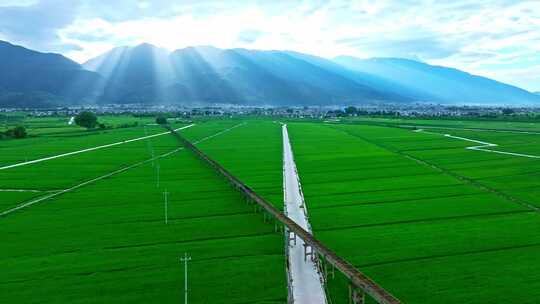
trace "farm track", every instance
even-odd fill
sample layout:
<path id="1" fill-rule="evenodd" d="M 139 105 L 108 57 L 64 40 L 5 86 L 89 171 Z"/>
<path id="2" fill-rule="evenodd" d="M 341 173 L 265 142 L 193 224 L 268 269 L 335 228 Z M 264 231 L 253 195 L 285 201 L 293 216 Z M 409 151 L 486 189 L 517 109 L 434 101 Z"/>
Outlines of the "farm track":
<path id="1" fill-rule="evenodd" d="M 375 190 L 355 191 L 347 191 L 333 190 L 333 192 L 328 192 L 324 194 L 320 195 L 313 195 L 310 197 L 323 197 L 339 195 L 360 194 L 378 193 L 382 193 L 388 191 L 410 190 L 423 189 L 428 189 L 442 187 L 444 187 L 440 185 L 431 185 L 433 186 L 413 187 L 404 187 L 400 188 L 384 189 Z M 462 185 L 462 183 L 458 183 L 454 184 L 448 184 L 448 186 L 455 186 Z M 339 181 L 334 183 L 339 184 Z"/>
<path id="2" fill-rule="evenodd" d="M 169 222 L 189 220 L 206 219 L 210 219 L 226 217 L 234 216 L 239 215 L 248 215 L 254 213 L 250 210 L 246 210 L 248 211 L 234 212 L 222 213 L 218 213 L 210 215 L 206 215 L 186 217 L 173 217 L 169 216 L 168 219 Z M 164 221 L 161 219 L 148 219 L 144 220 L 121 221 L 117 222 L 111 223 L 108 224 L 114 225 L 118 224 L 120 225 L 134 223 L 158 223 Z"/>
<path id="3" fill-rule="evenodd" d="M 434 255 L 418 257 L 403 259 L 399 259 L 388 261 L 373 263 L 359 264 L 355 266 L 365 268 L 371 267 L 392 264 L 398 263 L 419 261 L 426 260 L 430 260 L 434 259 L 451 257 L 481 254 L 492 252 L 496 252 L 527 248 L 540 247 L 540 243 L 533 243 L 531 244 L 526 244 L 513 246 L 509 246 L 494 248 L 478 250 L 474 250 L 457 253 L 452 254 L 448 254 Z"/>
<path id="4" fill-rule="evenodd" d="M 508 133 L 517 134 L 521 134 L 540 135 L 540 132 L 530 131 L 511 130 L 499 129 L 491 129 L 475 128 L 443 127 L 432 126 L 410 125 L 385 125 L 391 127 L 405 128 L 409 129 L 414 128 L 431 129 L 454 130 L 472 131 L 487 132 Z"/>
<path id="5" fill-rule="evenodd" d="M 463 176 L 439 166 L 431 162 L 417 158 L 413 156 L 398 150 L 394 149 L 382 144 L 373 141 L 357 134 L 352 133 L 348 131 L 333 127 L 334 128 L 351 136 L 357 137 L 364 141 L 379 147 L 386 150 L 403 156 L 418 163 L 432 168 L 442 173 L 467 183 L 471 185 L 484 191 L 493 193 L 507 200 L 518 204 L 522 206 L 537 212 L 540 212 L 540 208 L 526 201 L 517 198 L 511 195 L 489 186 L 483 184 L 473 179 Z"/>
<path id="6" fill-rule="evenodd" d="M 153 264 L 149 265 L 141 265 L 130 267 L 112 268 L 99 271 L 92 271 L 72 273 L 64 273 L 63 276 L 71 276 L 75 277 L 80 276 L 87 276 L 99 274 L 118 272 L 130 271 L 134 270 L 157 269 L 171 266 L 165 266 L 157 267 Z M 281 257 L 283 253 L 269 253 L 263 254 L 259 253 L 257 254 L 228 255 L 210 257 L 212 258 L 199 258 L 195 261 L 198 263 L 203 263 L 207 262 L 220 261 L 222 262 L 226 260 L 237 259 L 249 258 L 266 257 Z M 44 278 L 36 278 L 34 279 L 17 280 L 9 281 L 1 281 L 0 285 L 23 283 L 34 281 L 40 281 Z"/>
<path id="7" fill-rule="evenodd" d="M 292 291 L 292 302 L 296 304 L 323 304 L 327 303 L 327 298 L 321 276 L 315 263 L 310 259 L 305 259 L 305 245 L 304 241 L 300 239 L 292 244 L 288 241 L 287 257 L 288 263 L 288 269 L 290 277 L 289 285 Z M 286 125 L 282 125 L 283 147 L 283 188 L 285 207 L 285 215 L 311 234 L 311 227 L 308 220 L 307 209 L 303 196 L 290 142 Z M 288 240 L 288 231 L 286 237 Z"/>
<path id="8" fill-rule="evenodd" d="M 88 180 L 84 182 L 63 190 L 31 200 L 25 203 L 19 205 L 13 208 L 0 212 L 0 217 L 8 215 L 14 212 L 31 206 L 38 203 L 58 196 L 72 191 L 93 183 L 107 178 L 124 172 L 134 168 L 138 167 L 147 163 L 170 155 L 183 149 L 184 148 L 177 148 L 177 149 L 137 163 L 131 165 L 114 171 L 98 177 Z"/>
<path id="9" fill-rule="evenodd" d="M 387 226 L 407 224 L 414 223 L 423 223 L 443 221 L 447 221 L 463 219 L 472 218 L 479 218 L 495 216 L 515 214 L 524 213 L 529 213 L 534 212 L 531 210 L 518 210 L 514 211 L 507 211 L 495 212 L 480 214 L 459 215 L 455 216 L 435 217 L 425 218 L 421 219 L 407 220 L 378 223 L 368 224 L 363 224 L 343 226 L 332 228 L 320 228 L 317 230 L 318 232 L 329 231 L 335 231 L 351 229 L 371 227 L 382 227 Z"/>
<path id="10" fill-rule="evenodd" d="M 380 166 L 382 165 L 378 164 L 375 166 L 365 166 L 361 168 L 352 168 L 348 171 L 354 172 L 352 171 L 357 171 L 376 168 L 377 169 L 388 169 L 405 168 L 408 166 L 404 165 L 392 165 L 390 162 L 388 165 Z M 322 170 L 318 169 L 320 170 L 312 170 L 314 171 L 307 170 L 303 170 L 303 175 L 308 176 L 312 174 L 319 174 L 338 173 L 343 172 L 343 169 L 330 169 Z"/>
<path id="11" fill-rule="evenodd" d="M 325 197 L 333 197 L 337 195 L 349 195 L 362 194 L 379 193 L 383 193 L 388 191 L 390 190 L 385 189 L 381 189 L 377 190 L 371 190 L 359 191 L 337 192 L 329 193 L 314 195 L 310 195 L 310 197 L 318 197 L 316 198 Z M 444 186 L 438 185 L 429 186 L 411 187 L 397 188 L 391 189 L 391 191 L 400 191 L 411 190 L 424 189 L 428 190 L 434 188 L 449 187 L 457 185 L 462 185 L 459 183 L 454 184 L 456 185 L 448 185 Z"/>
<path id="12" fill-rule="evenodd" d="M 444 134 L 445 138 L 446 137 L 463 140 L 466 141 L 473 142 L 481 144 L 480 146 L 474 146 L 468 147 L 465 149 L 472 150 L 481 151 L 501 154 L 522 157 L 540 159 L 540 156 L 534 155 L 525 154 L 509 152 L 496 150 L 488 149 L 487 148 L 500 146 L 497 144 L 484 142 L 467 138 L 463 137 L 455 136 L 448 134 Z"/>
<path id="13" fill-rule="evenodd" d="M 186 240 L 168 241 L 147 243 L 133 244 L 125 245 L 111 246 L 103 247 L 104 250 L 116 250 L 130 248 L 150 247 L 155 246 L 170 244 L 185 244 L 199 242 L 211 241 L 215 241 L 227 239 L 248 238 L 254 237 L 255 238 L 263 236 L 275 235 L 275 231 L 273 229 L 270 231 L 265 233 L 259 232 L 253 233 L 239 234 L 232 236 L 227 236 L 211 237 L 191 239 Z"/>
<path id="14" fill-rule="evenodd" d="M 84 149 L 61 154 L 24 162 L 0 167 L 0 170 L 4 170 L 17 167 L 33 164 L 63 157 L 79 154 L 83 153 L 97 150 L 107 148 L 124 144 L 138 141 L 156 137 L 168 134 L 171 132 L 163 132 L 161 133 L 155 134 L 141 137 L 122 141 L 114 143 Z M 176 129 L 175 131 L 184 129 L 189 128 L 196 124 L 193 124 Z"/>
<path id="15" fill-rule="evenodd" d="M 341 178 L 342 179 L 334 179 L 330 181 L 311 181 L 309 182 L 310 186 L 312 185 L 323 184 L 334 183 L 351 182 L 366 181 L 370 181 L 382 179 L 390 179 L 395 178 L 395 176 L 389 175 L 388 176 L 384 176 L 370 177 L 367 176 L 363 177 L 358 177 L 358 178 L 353 176 Z M 412 173 L 402 174 L 398 177 L 409 177 L 426 176 L 433 175 L 433 173 L 431 172 L 426 172 L 424 173 Z M 352 171 L 347 171 L 350 172 L 361 172 L 361 170 L 350 170 Z M 308 178 L 303 178 L 306 179 Z"/>
<path id="16" fill-rule="evenodd" d="M 127 171 L 158 159 L 164 158 L 184 149 L 182 146 L 173 150 L 145 160 L 136 163 L 92 179 L 86 181 L 66 189 L 60 190 L 48 195 L 42 196 L 1 212 L 0 213 L 0 218 L 8 215 L 12 213 L 58 196 L 72 191 L 93 183 L 107 178 Z M 221 131 L 196 141 L 195 144 L 201 143 L 231 130 L 244 124 L 239 124 Z M 169 134 L 172 132 L 167 132 L 151 135 L 150 137 L 155 137 L 165 134 Z M 178 129 L 184 129 L 193 126 L 193 124 L 188 126 L 180 128 Z M 145 139 L 149 137 L 143 137 L 142 139 Z M 141 140 L 140 138 L 136 140 Z M 80 150 L 83 151 L 87 150 Z"/>
<path id="17" fill-rule="evenodd" d="M 215 241 L 231 241 L 236 240 L 240 242 L 245 241 L 249 239 L 255 239 L 263 237 L 269 237 L 273 238 L 276 237 L 276 233 L 273 230 L 268 232 L 260 232 L 257 234 L 245 234 L 228 236 L 224 236 L 209 238 L 202 238 L 192 239 L 177 241 L 170 241 L 147 243 L 134 244 L 130 245 L 109 246 L 100 248 L 100 249 L 111 251 L 135 248 L 153 247 L 158 246 L 164 245 L 179 244 L 193 244 L 202 242 Z M 74 250 L 54 251 L 48 254 L 51 255 L 63 255 L 78 254 L 85 250 L 81 249 L 76 249 Z M 0 281 L 0 284 L 5 284 L 5 281 Z M 18 256 L 15 258 L 20 258 L 24 256 Z M 283 255 L 282 251 L 279 255 Z M 203 260 L 199 258 L 198 260 Z"/>
<path id="18" fill-rule="evenodd" d="M 53 192 L 57 192 L 62 190 L 46 190 L 28 189 L 0 189 L 0 192 L 27 192 L 36 193 Z"/>
<path id="19" fill-rule="evenodd" d="M 343 208 L 355 206 L 365 206 L 376 205 L 391 204 L 395 204 L 405 202 L 416 201 L 414 202 L 423 201 L 429 201 L 434 199 L 445 198 L 460 198 L 472 196 L 479 195 L 478 193 L 471 193 L 467 194 L 454 194 L 450 195 L 436 196 L 421 198 L 397 199 L 385 201 L 369 202 L 364 202 L 352 203 L 333 205 L 325 204 L 324 206 L 312 207 L 310 208 L 314 210 L 328 209 Z M 361 194 L 362 192 L 358 193 Z"/>
<path id="20" fill-rule="evenodd" d="M 450 134 L 444 134 L 429 132 L 420 129 L 413 132 L 420 132 L 439 135 L 446 137 L 475 143 L 481 145 L 477 146 L 473 146 L 467 147 L 464 149 L 471 150 L 493 153 L 529 158 L 540 159 L 540 156 L 536 155 L 524 154 L 497 150 L 489 149 L 488 148 L 498 147 L 498 144 L 490 143 L 473 139 L 458 136 L 454 136 Z M 418 151 L 417 149 L 412 151 Z M 401 150 L 404 151 L 406 150 Z"/>
<path id="21" fill-rule="evenodd" d="M 531 177 L 538 176 L 540 173 L 537 171 L 533 171 L 529 172 L 517 173 L 507 174 L 503 174 L 493 175 L 477 178 L 478 181 L 495 178 L 514 177 Z"/>

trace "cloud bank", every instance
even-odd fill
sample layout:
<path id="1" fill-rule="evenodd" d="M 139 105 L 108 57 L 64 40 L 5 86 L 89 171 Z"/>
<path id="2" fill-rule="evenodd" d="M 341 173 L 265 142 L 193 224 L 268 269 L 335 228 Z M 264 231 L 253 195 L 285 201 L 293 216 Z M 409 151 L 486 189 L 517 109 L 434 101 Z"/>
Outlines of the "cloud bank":
<path id="1" fill-rule="evenodd" d="M 284 1 L 201 1 L 189 0 L 177 1 L 155 0 L 138 1 L 126 0 L 72 0 L 68 2 L 61 0 L 0 0 L 0 38 L 42 51 L 60 52 L 80 62 L 95 56 L 116 46 L 149 42 L 171 50 L 194 45 L 211 45 L 222 48 L 287 49 L 327 57 L 346 55 L 362 57 L 403 57 L 457 68 L 503 81 L 534 91 L 540 91 L 540 15 L 537 0 L 474 0 L 437 1 L 427 0 Z"/>

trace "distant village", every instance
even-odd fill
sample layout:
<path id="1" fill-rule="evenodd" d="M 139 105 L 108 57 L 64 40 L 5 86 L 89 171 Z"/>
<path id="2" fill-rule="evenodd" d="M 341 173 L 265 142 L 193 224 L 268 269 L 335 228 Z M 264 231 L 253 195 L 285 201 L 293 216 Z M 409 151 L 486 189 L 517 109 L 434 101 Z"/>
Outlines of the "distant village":
<path id="1" fill-rule="evenodd" d="M 99 115 L 115 115 L 130 114 L 136 116 L 153 116 L 166 113 L 170 116 L 186 118 L 205 116 L 221 116 L 225 117 L 242 116 L 260 116 L 315 119 L 334 119 L 344 117 L 371 116 L 413 118 L 438 117 L 484 117 L 511 116 L 532 117 L 540 119 L 540 108 L 536 107 L 471 106 L 457 106 L 426 104 L 383 104 L 348 106 L 319 106 L 275 107 L 271 106 L 263 107 L 231 105 L 223 105 L 192 107 L 169 105 L 123 104 L 119 105 L 87 106 L 78 106 L 41 109 L 11 108 L 0 108 L 0 113 L 23 112 L 32 117 L 73 116 L 83 111 L 91 111 Z"/>

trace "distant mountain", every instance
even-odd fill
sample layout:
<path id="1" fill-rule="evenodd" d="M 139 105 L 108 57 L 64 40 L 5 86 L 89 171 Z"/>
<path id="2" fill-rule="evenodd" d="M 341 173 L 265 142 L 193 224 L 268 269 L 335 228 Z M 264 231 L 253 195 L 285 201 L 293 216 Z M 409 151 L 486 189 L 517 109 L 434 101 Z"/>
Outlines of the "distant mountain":
<path id="1" fill-rule="evenodd" d="M 336 63 L 356 72 L 372 75 L 394 84 L 394 86 L 385 85 L 386 91 L 400 93 L 416 100 L 446 103 L 465 104 L 536 104 L 540 103 L 540 97 L 525 90 L 483 77 L 477 76 L 455 69 L 438 66 L 434 66 L 412 60 L 393 58 L 358 59 L 353 57 L 342 56 L 334 59 Z"/>
<path id="2" fill-rule="evenodd" d="M 122 47 L 116 48 L 100 56 L 90 60 L 83 64 L 86 69 L 98 73 L 106 79 L 104 86 L 101 88 L 103 93 L 100 99 L 104 102 L 120 103 L 124 102 L 133 103 L 142 103 L 155 101 L 155 97 L 163 90 L 162 88 L 172 83 L 174 78 L 168 57 L 169 53 L 164 49 L 158 48 L 149 44 L 142 44 L 135 47 Z"/>
<path id="3" fill-rule="evenodd" d="M 131 48 L 118 48 L 85 63 L 83 67 L 101 74 L 116 90 L 114 94 L 106 93 L 107 99 L 118 103 L 147 102 L 161 103 L 165 102 L 204 103 L 263 104 L 283 105 L 287 104 L 310 105 L 339 104 L 396 99 L 398 98 L 359 83 L 340 74 L 283 52 L 273 51 L 256 51 L 241 49 L 222 50 L 214 47 L 189 47 L 175 51 L 170 54 L 152 45 L 144 44 Z"/>
<path id="4" fill-rule="evenodd" d="M 59 54 L 41 53 L 0 41 L 0 106 L 25 107 L 45 106 L 86 102 L 93 100 L 98 92 L 94 90 L 103 79 L 99 74 L 83 69 L 81 65 Z"/>
<path id="5" fill-rule="evenodd" d="M 363 60 L 351 57 L 340 57 L 330 60 L 311 55 L 288 51 L 261 51 L 242 49 L 219 49 L 211 46 L 189 47 L 170 52 L 149 44 L 115 48 L 81 65 L 58 54 L 41 53 L 0 41 L 0 107 L 31 107 L 96 103 L 133 103 L 199 105 L 215 103 L 249 105 L 344 105 L 383 102 L 431 102 L 451 104 L 502 104 L 507 105 L 540 104 L 540 96 L 512 86 L 457 70 L 404 59 L 380 58 Z"/>

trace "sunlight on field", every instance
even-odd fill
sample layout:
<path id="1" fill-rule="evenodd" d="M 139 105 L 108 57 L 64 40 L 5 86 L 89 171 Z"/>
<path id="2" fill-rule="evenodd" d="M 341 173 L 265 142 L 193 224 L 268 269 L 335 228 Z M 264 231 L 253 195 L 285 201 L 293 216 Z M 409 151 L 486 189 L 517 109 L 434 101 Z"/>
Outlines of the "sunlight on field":
<path id="1" fill-rule="evenodd" d="M 42 301 L 85 302 L 88 297 L 102 302 L 125 301 L 175 302 L 182 297 L 183 277 L 179 258 L 185 251 L 192 255 L 190 289 L 193 302 L 218 302 L 224 297 L 239 303 L 255 302 L 282 303 L 287 300 L 284 237 L 263 221 L 228 184 L 189 151 L 182 149 L 175 138 L 167 134 L 151 138 L 0 171 L 0 213 L 32 201 L 39 201 L 0 217 L 4 248 L 0 254 L 3 273 L 0 290 L 6 299 L 29 302 L 38 291 Z M 521 302 L 539 295 L 540 281 L 538 265 L 540 219 L 536 208 L 540 208 L 538 173 L 540 160 L 466 149 L 472 143 L 443 135 L 449 133 L 455 136 L 496 143 L 497 149 L 517 153 L 539 154 L 540 135 L 508 132 L 490 132 L 469 129 L 480 127 L 497 129 L 496 125 L 470 121 L 461 129 L 455 121 L 448 131 L 448 123 L 418 120 L 414 123 L 432 126 L 429 132 L 415 132 L 410 128 L 397 128 L 401 121 L 378 125 L 356 121 L 342 124 L 288 121 L 289 133 L 314 236 L 406 303 L 487 303 L 500 301 Z M 180 132 L 202 150 L 279 209 L 283 209 L 282 149 L 281 124 L 267 119 L 248 118 L 244 119 L 205 119 Z M 57 128 L 57 119 L 32 119 L 25 122 L 42 131 L 26 139 L 0 141 L 0 166 L 164 132 L 162 127 L 140 125 L 96 131 Z M 347 281 L 339 274 L 326 285 L 332 303 L 347 303 Z M 63 294 L 50 292 L 59 285 L 69 286 Z M 168 196 L 166 225 L 163 198 L 165 190 Z M 125 123 L 130 118 L 114 117 L 115 123 Z M 506 286 L 503 295 L 496 286 Z"/>

